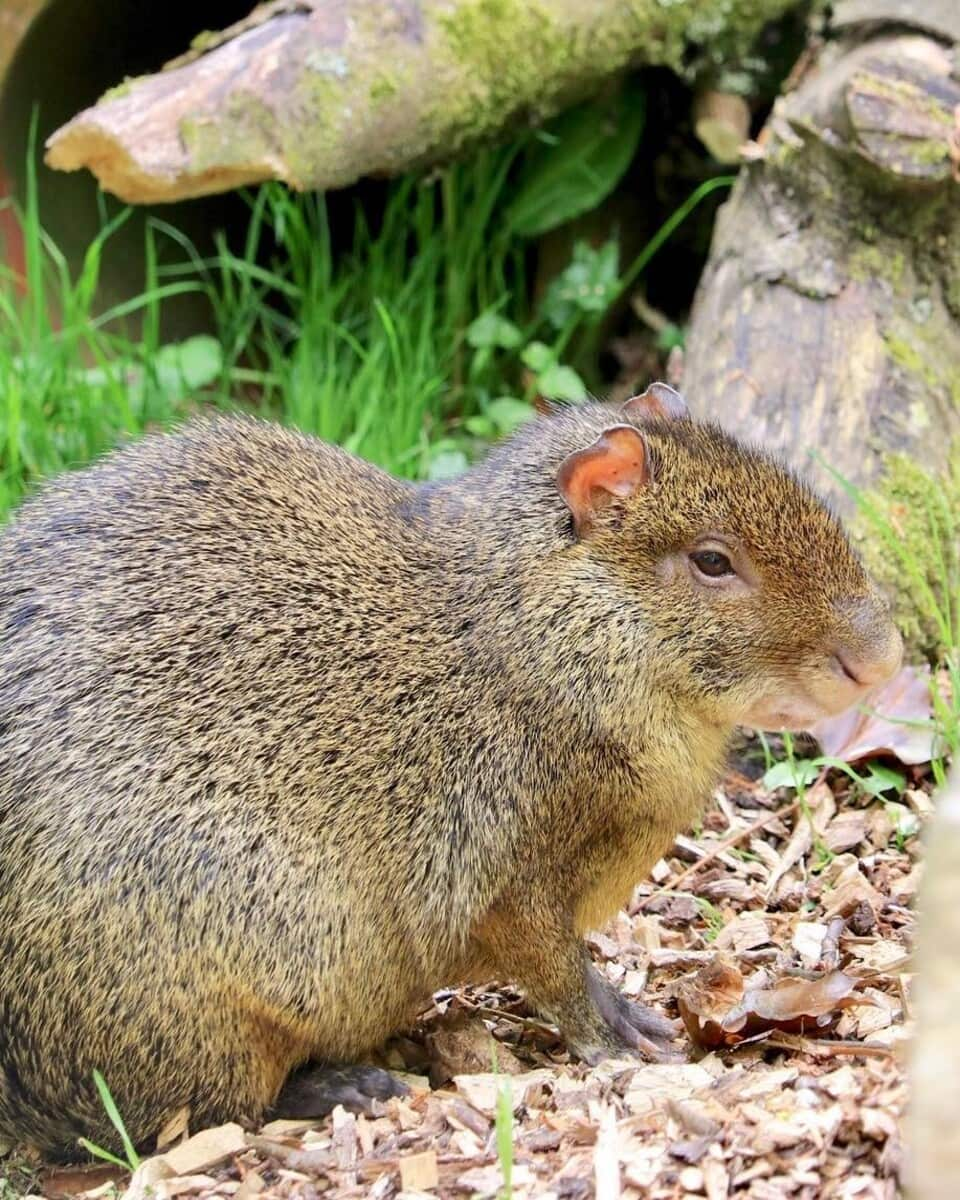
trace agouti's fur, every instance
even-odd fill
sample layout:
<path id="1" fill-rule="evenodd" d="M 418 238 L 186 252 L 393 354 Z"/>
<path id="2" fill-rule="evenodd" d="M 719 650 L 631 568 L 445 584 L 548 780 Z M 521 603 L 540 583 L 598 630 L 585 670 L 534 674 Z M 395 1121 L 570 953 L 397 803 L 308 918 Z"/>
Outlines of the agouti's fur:
<path id="1" fill-rule="evenodd" d="M 91 1074 L 102 1072 L 136 1142 L 147 1141 L 176 1109 L 189 1104 L 192 1125 L 262 1118 L 299 1064 L 351 1064 L 404 1024 L 433 989 L 469 978 L 512 979 L 590 1061 L 670 1032 L 671 1026 L 625 1000 L 591 968 L 580 934 L 607 921 L 708 798 L 735 723 L 797 724 L 846 706 L 896 669 L 901 647 L 888 613 L 834 519 L 811 493 L 772 461 L 685 415 L 662 387 L 622 411 L 596 403 L 537 419 L 463 478 L 414 487 L 319 441 L 255 420 L 219 419 L 147 439 L 46 487 L 0 535 L 0 1135 L 54 1154 L 74 1154 L 78 1135 L 113 1141 Z M 296 1111 L 366 1090 L 384 1089 L 381 1077 L 321 1071 L 288 1094 Z M 706 539 L 734 559 L 735 576 L 704 580 L 691 557 Z"/>

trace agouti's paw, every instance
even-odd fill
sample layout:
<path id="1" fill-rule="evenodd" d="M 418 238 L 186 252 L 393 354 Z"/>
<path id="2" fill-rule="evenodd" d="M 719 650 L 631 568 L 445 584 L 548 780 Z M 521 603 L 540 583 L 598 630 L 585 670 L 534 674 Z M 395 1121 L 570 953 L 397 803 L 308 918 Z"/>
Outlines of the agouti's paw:
<path id="1" fill-rule="evenodd" d="M 609 1039 L 610 1045 L 620 1050 L 633 1051 L 653 1061 L 668 1061 L 682 1056 L 668 1047 L 682 1029 L 680 1023 L 667 1019 L 648 1008 L 628 999 L 591 967 L 588 973 L 588 988 L 591 998 L 613 1037 Z M 610 1054 L 610 1046 L 605 1053 Z"/>
<path id="2" fill-rule="evenodd" d="M 317 1065 L 304 1068 L 290 1077 L 283 1086 L 271 1112 L 272 1117 L 288 1119 L 306 1119 L 325 1116 L 338 1104 L 349 1110 L 370 1114 L 373 1100 L 383 1100 L 408 1094 L 409 1089 L 387 1071 L 375 1067 L 359 1066 L 338 1067 Z"/>

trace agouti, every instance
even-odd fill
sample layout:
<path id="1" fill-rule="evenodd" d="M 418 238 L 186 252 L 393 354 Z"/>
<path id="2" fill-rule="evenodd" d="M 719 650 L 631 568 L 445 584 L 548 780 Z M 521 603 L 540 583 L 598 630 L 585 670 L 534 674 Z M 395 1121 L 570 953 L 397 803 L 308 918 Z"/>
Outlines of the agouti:
<path id="1" fill-rule="evenodd" d="M 91 1073 L 101 1071 L 136 1142 L 148 1141 L 173 1112 L 188 1104 L 193 1127 L 278 1113 L 307 1116 L 393 1090 L 386 1072 L 350 1066 L 406 1023 L 434 989 L 469 979 L 513 980 L 586 1061 L 651 1047 L 674 1034 L 674 1024 L 626 1000 L 592 968 L 581 934 L 610 918 L 679 831 L 694 824 L 718 776 L 734 726 L 800 727 L 858 701 L 899 666 L 902 645 L 884 603 L 828 510 L 786 470 L 712 426 L 693 422 L 676 392 L 658 383 L 620 409 L 596 403 L 539 417 L 459 480 L 418 486 L 399 481 L 335 447 L 253 419 L 217 419 L 146 439 L 52 485 L 24 506 L 0 536 L 0 1135 L 56 1155 L 76 1154 L 77 1135 L 113 1140 Z"/>

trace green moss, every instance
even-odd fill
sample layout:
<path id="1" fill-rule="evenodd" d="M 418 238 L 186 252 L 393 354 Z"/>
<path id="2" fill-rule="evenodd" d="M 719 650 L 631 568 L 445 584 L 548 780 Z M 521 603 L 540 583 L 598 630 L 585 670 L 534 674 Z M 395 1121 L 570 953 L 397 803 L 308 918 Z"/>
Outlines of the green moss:
<path id="1" fill-rule="evenodd" d="M 208 121 L 186 117 L 179 122 L 178 132 L 190 157 L 192 170 L 199 173 L 209 169 L 224 169 L 241 168 L 267 157 L 274 148 L 273 136 L 275 121 L 272 112 L 257 98 L 245 92 L 235 92 L 227 97 L 216 119 Z"/>
<path id="2" fill-rule="evenodd" d="M 627 0 L 612 9 L 609 21 L 593 24 L 570 20 L 571 0 L 558 7 L 550 0 L 462 0 L 456 5 L 434 10 L 423 34 L 430 42 L 429 57 L 445 84 L 418 97 L 416 118 L 388 140 L 378 137 L 378 108 L 411 92 L 419 67 L 416 50 L 399 37 L 393 54 L 343 56 L 316 52 L 308 55 L 295 79 L 296 95 L 285 109 L 299 114 L 294 124 L 282 112 L 258 111 L 256 98 L 236 99 L 236 115 L 210 122 L 186 118 L 180 130 L 197 170 L 256 163 L 262 155 L 285 162 L 295 186 L 337 186 L 354 181 L 359 166 L 386 173 L 456 156 L 462 149 L 500 132 L 511 118 L 545 119 L 628 65 L 641 53 L 644 61 L 683 68 L 688 59 L 691 16 L 699 16 L 752 40 L 763 22 L 789 7 L 795 0 Z M 360 8 L 352 40 L 362 46 L 368 32 L 375 46 L 386 36 L 377 16 Z M 354 132 L 359 124 L 363 155 L 357 154 Z"/>
<path id="3" fill-rule="evenodd" d="M 949 651 L 955 651 L 960 640 L 960 440 L 950 448 L 947 468 L 939 475 L 930 474 L 909 456 L 898 454 L 885 458 L 883 474 L 876 488 L 867 494 L 852 524 L 852 532 L 861 549 L 867 566 L 891 597 L 898 622 L 911 651 L 941 662 Z"/>
<path id="4" fill-rule="evenodd" d="M 574 82 L 588 83 L 591 63 L 596 63 L 596 76 L 614 71 L 629 60 L 630 48 L 625 28 L 613 22 L 621 37 L 620 44 L 609 44 L 598 34 L 580 44 L 570 37 L 547 3 L 531 3 L 527 0 L 472 0 L 437 18 L 440 35 L 446 41 L 449 55 L 460 68 L 464 86 L 443 97 L 437 112 L 425 114 L 423 125 L 454 131 L 454 149 L 495 129 L 506 115 L 529 107 L 533 96 L 540 94 L 544 116 L 555 107 L 555 102 Z M 550 80 L 552 96 L 543 96 L 539 80 Z M 502 54 L 505 36 L 517 51 L 508 56 Z"/>
<path id="5" fill-rule="evenodd" d="M 190 43 L 190 51 L 201 52 L 214 48 L 223 42 L 223 33 L 210 30 L 203 30 L 194 36 Z"/>
<path id="6" fill-rule="evenodd" d="M 127 77 L 119 84 L 107 90 L 100 98 L 101 101 L 105 101 L 121 99 L 129 95 L 137 81 L 147 76 L 138 76 L 136 77 Z"/>
<path id="7" fill-rule="evenodd" d="M 885 279 L 896 289 L 902 281 L 906 265 L 905 254 L 900 250 L 890 253 L 889 244 L 881 247 L 868 243 L 852 249 L 848 263 L 848 270 L 851 277 L 863 282 L 878 279 Z"/>
<path id="8" fill-rule="evenodd" d="M 629 0 L 593 29 L 583 25 L 575 37 L 548 0 L 466 0 L 436 20 L 454 59 L 463 66 L 465 83 L 454 124 L 464 124 L 463 141 L 497 126 L 503 113 L 529 108 L 531 95 L 541 92 L 535 81 L 551 81 L 551 95 L 541 98 L 544 114 L 550 113 L 571 87 L 587 88 L 592 73 L 598 80 L 629 64 L 641 46 L 644 62 L 666 65 L 683 74 L 689 66 L 691 42 L 709 51 L 710 60 L 728 64 L 746 52 L 762 25 L 790 7 L 791 0 Z M 449 127 L 451 112 L 445 97 L 443 126 Z M 503 50 L 505 37 L 515 51 L 505 60 Z"/>
<path id="9" fill-rule="evenodd" d="M 892 361 L 909 375 L 922 379 L 927 386 L 933 389 L 938 389 L 943 386 L 943 381 L 932 361 L 923 355 L 917 345 L 891 332 L 884 334 L 884 342 Z"/>
<path id="10" fill-rule="evenodd" d="M 396 81 L 385 74 L 380 74 L 372 82 L 369 89 L 369 96 L 372 104 L 378 104 L 390 99 L 397 94 L 399 89 Z"/>

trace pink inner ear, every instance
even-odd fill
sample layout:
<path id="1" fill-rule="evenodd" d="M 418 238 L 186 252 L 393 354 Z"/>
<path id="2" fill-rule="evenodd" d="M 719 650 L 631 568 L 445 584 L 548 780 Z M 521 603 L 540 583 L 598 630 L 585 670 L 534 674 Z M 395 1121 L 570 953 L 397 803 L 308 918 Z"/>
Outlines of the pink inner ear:
<path id="1" fill-rule="evenodd" d="M 578 533 L 588 528 L 592 517 L 614 498 L 627 498 L 647 481 L 649 474 L 646 445 L 640 432 L 631 426 L 619 425 L 608 428 L 591 446 L 571 454 L 562 463 L 557 476 L 557 486 L 573 516 Z"/>
<path id="2" fill-rule="evenodd" d="M 670 386 L 661 382 L 653 382 L 643 394 L 631 398 L 624 403 L 622 410 L 625 414 L 635 418 L 656 418 L 668 420 L 676 420 L 688 418 L 689 412 L 684 398 Z"/>

